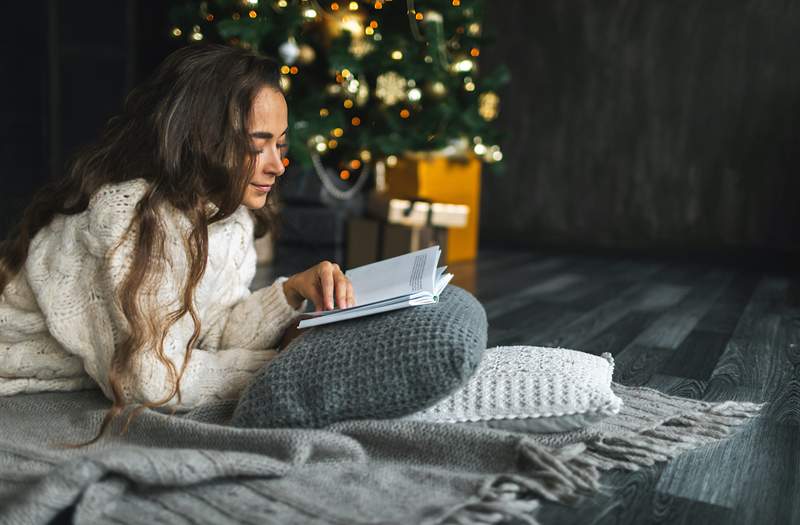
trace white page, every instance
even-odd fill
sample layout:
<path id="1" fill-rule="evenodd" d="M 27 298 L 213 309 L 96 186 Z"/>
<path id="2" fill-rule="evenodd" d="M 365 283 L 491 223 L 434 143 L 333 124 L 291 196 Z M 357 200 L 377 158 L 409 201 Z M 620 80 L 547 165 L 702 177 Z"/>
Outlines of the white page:
<path id="1" fill-rule="evenodd" d="M 346 309 L 338 311 L 334 315 L 317 317 L 301 320 L 297 327 L 300 329 L 344 320 L 356 317 L 363 317 L 379 313 L 415 306 L 410 300 L 400 298 L 393 301 L 389 301 L 384 305 L 359 311 L 352 309 Z"/>
<path id="2" fill-rule="evenodd" d="M 440 246 L 436 245 L 417 251 L 347 270 L 345 274 L 350 280 L 353 286 L 357 306 L 361 306 L 387 299 L 404 296 L 421 297 L 426 292 L 430 294 L 434 294 L 436 268 L 441 252 Z"/>

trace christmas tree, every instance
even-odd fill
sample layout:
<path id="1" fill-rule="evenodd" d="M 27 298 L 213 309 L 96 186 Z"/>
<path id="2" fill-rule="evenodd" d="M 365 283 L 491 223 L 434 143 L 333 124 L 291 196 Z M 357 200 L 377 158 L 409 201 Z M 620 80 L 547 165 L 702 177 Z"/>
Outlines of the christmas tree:
<path id="1" fill-rule="evenodd" d="M 433 152 L 454 157 L 477 155 L 496 169 L 502 165 L 502 153 L 498 143 L 501 135 L 491 126 L 499 111 L 498 88 L 510 80 L 504 65 L 489 74 L 478 75 L 480 52 L 492 37 L 485 34 L 482 22 L 484 7 L 483 0 L 390 0 L 323 2 L 313 0 L 220 0 L 175 2 L 170 13 L 172 36 L 187 42 L 210 41 L 242 46 L 276 58 L 281 62 L 282 84 L 290 107 L 289 158 L 301 165 L 334 170 L 342 181 L 360 182 L 371 163 L 381 160 L 391 167 L 401 154 Z"/>

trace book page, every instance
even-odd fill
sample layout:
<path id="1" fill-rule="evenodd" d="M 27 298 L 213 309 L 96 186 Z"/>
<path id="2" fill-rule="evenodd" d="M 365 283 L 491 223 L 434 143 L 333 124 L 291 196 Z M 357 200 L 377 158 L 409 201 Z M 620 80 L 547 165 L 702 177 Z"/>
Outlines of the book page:
<path id="1" fill-rule="evenodd" d="M 357 306 L 367 305 L 379 301 L 402 296 L 418 296 L 434 293 L 435 279 L 437 271 L 437 264 L 442 250 L 438 245 L 348 270 L 344 273 L 352 282 Z"/>

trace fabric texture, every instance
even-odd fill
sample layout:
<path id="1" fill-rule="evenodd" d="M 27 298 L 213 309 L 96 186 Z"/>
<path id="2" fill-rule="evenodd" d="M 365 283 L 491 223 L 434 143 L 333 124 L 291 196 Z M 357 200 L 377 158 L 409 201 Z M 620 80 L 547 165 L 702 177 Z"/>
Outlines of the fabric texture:
<path id="1" fill-rule="evenodd" d="M 113 398 L 107 375 L 115 347 L 129 332 L 128 323 L 114 297 L 131 263 L 136 231 L 122 237 L 134 216 L 135 206 L 150 186 L 144 178 L 103 185 L 92 197 L 86 211 L 71 216 L 58 215 L 32 239 L 26 264 L 0 294 L 0 395 L 46 391 L 66 391 L 100 387 L 109 399 Z M 218 399 L 236 399 L 255 372 L 278 353 L 275 349 L 285 329 L 305 311 L 307 300 L 296 310 L 287 302 L 282 285 L 287 277 L 281 276 L 271 285 L 252 292 L 249 288 L 256 272 L 256 255 L 253 236 L 254 224 L 248 209 L 242 205 L 235 213 L 208 226 L 209 254 L 205 272 L 195 292 L 195 308 L 201 323 L 200 336 L 181 381 L 182 402 L 178 405 L 176 396 L 163 408 L 183 411 Z M 145 311 L 155 308 L 172 311 L 179 306 L 189 263 L 183 247 L 191 225 L 184 215 L 169 207 L 159 211 L 166 231 L 164 276 L 149 296 Z M 133 375 L 125 391 L 128 401 L 156 401 L 169 392 L 168 369 L 156 358 L 155 348 L 147 348 L 134 363 Z M 180 371 L 187 345 L 195 329 L 189 311 L 170 328 L 164 341 L 164 353 Z M 112 255 L 108 251 L 122 239 L 120 247 Z M 217 212 L 216 206 L 209 204 L 208 212 Z"/>
<path id="2" fill-rule="evenodd" d="M 599 356 L 568 349 L 531 346 L 497 346 L 486 350 L 477 370 L 465 384 L 432 406 L 409 415 L 404 419 L 437 422 L 456 422 L 490 420 L 527 419 L 526 428 L 533 432 L 562 432 L 587 426 L 618 412 L 623 401 L 611 391 L 614 362 L 610 352 Z"/>
<path id="3" fill-rule="evenodd" d="M 510 420 L 520 425 L 518 431 L 492 429 L 493 420 L 470 423 L 436 423 L 395 419 L 343 421 L 321 429 L 277 429 L 239 428 L 228 425 L 236 401 L 218 401 L 175 416 L 148 410 L 133 420 L 126 435 L 116 436 L 121 426 L 115 423 L 112 434 L 85 449 L 59 449 L 52 443 L 84 441 L 94 435 L 109 403 L 97 389 L 68 393 L 43 393 L 0 397 L 0 421 L 13 423 L 0 425 L 0 524 L 46 524 L 64 508 L 73 507 L 75 525 L 102 523 L 142 524 L 161 523 L 229 524 L 238 523 L 324 524 L 463 524 L 498 523 L 506 519 L 519 523 L 537 523 L 536 510 L 542 500 L 570 503 L 603 488 L 598 473 L 608 469 L 637 470 L 721 439 L 758 412 L 760 404 L 733 402 L 710 403 L 668 396 L 654 390 L 612 384 L 612 389 L 624 401 L 620 412 L 580 431 L 543 434 L 526 433 L 523 420 Z"/>
<path id="4" fill-rule="evenodd" d="M 291 342 L 282 353 L 261 370 L 244 390 L 231 424 L 243 427 L 288 427 L 319 428 L 341 420 L 371 418 L 390 418 L 411 413 L 431 405 L 464 384 L 474 372 L 486 347 L 488 325 L 485 310 L 478 300 L 464 289 L 450 284 L 440 295 L 439 302 L 309 328 Z"/>

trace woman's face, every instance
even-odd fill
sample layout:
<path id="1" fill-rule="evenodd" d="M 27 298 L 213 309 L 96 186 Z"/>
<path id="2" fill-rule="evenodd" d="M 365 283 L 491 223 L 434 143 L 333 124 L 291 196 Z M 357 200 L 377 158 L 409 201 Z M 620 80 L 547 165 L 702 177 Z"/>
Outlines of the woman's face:
<path id="1" fill-rule="evenodd" d="M 251 176 L 250 183 L 245 193 L 242 204 L 251 209 L 258 209 L 264 206 L 272 187 L 276 182 L 278 177 L 283 174 L 285 167 L 283 163 L 288 147 L 286 140 L 288 127 L 288 108 L 283 94 L 270 87 L 263 87 L 254 99 L 251 116 L 251 126 L 249 133 L 254 152 L 257 152 L 254 172 Z"/>

